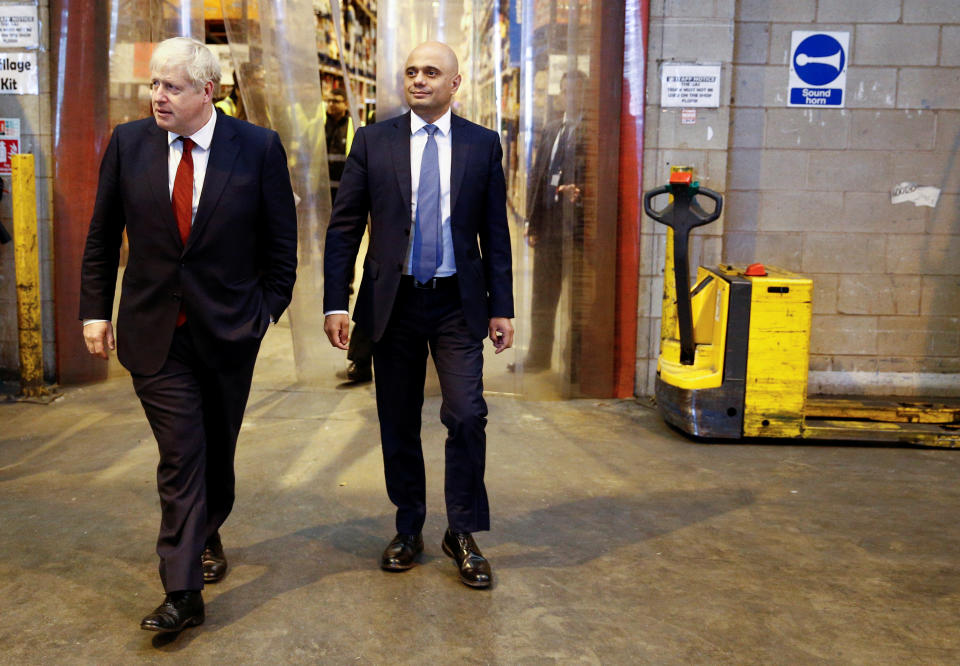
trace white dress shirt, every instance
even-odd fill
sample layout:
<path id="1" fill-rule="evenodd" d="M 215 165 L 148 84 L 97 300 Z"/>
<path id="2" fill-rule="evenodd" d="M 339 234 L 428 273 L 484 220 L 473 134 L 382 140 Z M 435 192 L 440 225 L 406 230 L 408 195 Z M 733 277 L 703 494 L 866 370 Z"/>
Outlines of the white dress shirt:
<path id="1" fill-rule="evenodd" d="M 188 137 L 193 140 L 195 145 L 192 150 L 194 183 L 193 189 L 191 224 L 195 217 L 205 178 L 205 173 L 209 159 L 210 149 L 217 117 L 217 113 L 214 109 L 208 122 L 196 132 Z M 183 143 L 178 140 L 181 135 L 168 131 L 168 159 L 169 193 L 172 201 L 173 190 L 177 171 L 183 153 Z"/>
<path id="2" fill-rule="evenodd" d="M 436 277 L 447 277 L 457 273 L 454 255 L 450 219 L 451 212 L 450 189 L 452 149 L 451 134 L 451 112 L 449 108 L 442 116 L 433 123 L 439 129 L 434 135 L 437 144 L 441 185 L 441 238 L 443 249 L 443 259 L 435 274 Z M 411 179 L 411 219 L 415 226 L 419 181 L 423 153 L 429 135 L 424 128 L 428 123 L 411 111 L 410 120 L 411 127 L 410 144 Z M 405 262 L 404 274 L 412 274 L 412 253 L 414 234 L 412 229 Z"/>

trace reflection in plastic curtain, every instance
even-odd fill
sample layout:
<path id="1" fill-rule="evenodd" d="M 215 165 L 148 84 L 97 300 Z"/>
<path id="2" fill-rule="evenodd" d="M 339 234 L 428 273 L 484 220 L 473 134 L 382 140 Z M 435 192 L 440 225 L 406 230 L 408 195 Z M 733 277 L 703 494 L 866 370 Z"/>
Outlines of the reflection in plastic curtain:
<path id="1" fill-rule="evenodd" d="M 312 383 L 329 380 L 328 368 L 321 360 L 321 352 L 327 345 L 323 332 L 322 289 L 322 244 L 331 209 L 324 128 L 324 110 L 317 64 L 316 26 L 312 0 L 221 0 L 226 29 L 242 98 L 250 121 L 274 129 L 279 133 L 286 150 L 294 192 L 298 198 L 299 258 L 297 281 L 289 312 L 297 377 L 299 382 Z"/>
<path id="2" fill-rule="evenodd" d="M 586 302 L 588 274 L 582 254 L 589 222 L 585 200 L 596 195 L 587 189 L 587 137 L 596 130 L 596 119 L 588 113 L 587 94 L 594 36 L 591 21 L 594 3 L 536 0 L 525 7 L 522 37 L 523 66 L 518 135 L 523 149 L 524 179 L 512 181 L 518 196 L 513 198 L 524 215 L 523 296 L 528 299 L 528 325 L 520 338 L 523 368 L 523 394 L 539 396 L 579 396 L 581 344 L 589 344 L 580 333 L 587 329 L 592 302 Z"/>

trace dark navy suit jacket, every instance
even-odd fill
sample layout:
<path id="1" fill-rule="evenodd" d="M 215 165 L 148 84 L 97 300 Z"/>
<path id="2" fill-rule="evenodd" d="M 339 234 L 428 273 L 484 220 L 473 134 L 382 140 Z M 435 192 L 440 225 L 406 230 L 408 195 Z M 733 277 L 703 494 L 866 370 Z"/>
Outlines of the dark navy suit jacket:
<path id="1" fill-rule="evenodd" d="M 410 112 L 363 128 L 357 131 L 346 163 L 326 237 L 324 260 L 324 311 L 347 310 L 351 272 L 369 216 L 371 225 L 370 242 L 353 318 L 375 340 L 379 340 L 386 329 L 399 286 L 411 232 Z M 513 317 L 511 247 L 505 207 L 506 191 L 499 134 L 454 115 L 451 120 L 451 230 L 462 309 L 471 335 L 479 339 L 486 336 L 490 317 Z"/>
<path id="2" fill-rule="evenodd" d="M 217 116 L 203 188 L 194 222 L 185 247 L 181 240 L 170 202 L 167 131 L 160 129 L 152 117 L 116 126 L 101 164 L 97 196 L 86 243 L 81 272 L 80 319 L 111 319 L 122 234 L 125 229 L 129 242 L 129 258 L 123 277 L 117 324 L 118 360 L 134 374 L 149 375 L 159 371 L 167 357 L 182 302 L 196 347 L 210 365 L 223 369 L 255 353 L 271 319 L 277 319 L 291 301 L 297 262 L 297 232 L 295 207 L 284 150 L 277 133 L 221 114 Z"/>

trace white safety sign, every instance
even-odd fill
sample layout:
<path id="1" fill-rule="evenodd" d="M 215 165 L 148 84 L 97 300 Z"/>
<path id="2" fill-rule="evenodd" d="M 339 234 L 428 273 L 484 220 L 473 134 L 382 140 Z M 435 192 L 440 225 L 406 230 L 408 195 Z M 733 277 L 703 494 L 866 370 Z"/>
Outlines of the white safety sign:
<path id="1" fill-rule="evenodd" d="M 849 45 L 849 32 L 823 32 L 793 31 L 791 41 L 788 96 L 788 107 L 808 107 L 813 106 L 843 108 Z"/>
<path id="2" fill-rule="evenodd" d="M 0 94 L 11 94 L 15 95 L 38 94 L 39 90 L 38 79 L 37 58 L 35 52 L 9 52 L 0 54 Z"/>
<path id="3" fill-rule="evenodd" d="M 37 5 L 6 5 L 0 5 L 0 47 L 35 48 L 39 46 Z"/>
<path id="4" fill-rule="evenodd" d="M 694 108 L 698 107 L 719 108 L 721 64 L 670 63 L 661 65 L 661 107 L 673 107 Z"/>

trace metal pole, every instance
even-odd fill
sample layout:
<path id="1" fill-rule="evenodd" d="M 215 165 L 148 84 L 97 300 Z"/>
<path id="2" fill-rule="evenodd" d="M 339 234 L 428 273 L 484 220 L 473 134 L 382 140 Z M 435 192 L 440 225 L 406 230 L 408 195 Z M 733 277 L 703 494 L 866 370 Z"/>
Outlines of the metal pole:
<path id="1" fill-rule="evenodd" d="M 14 250 L 18 315 L 18 332 L 22 397 L 39 397 L 46 394 L 43 384 L 41 313 L 41 302 L 39 286 L 39 250 L 37 228 L 34 159 L 33 154 L 19 154 L 11 157 L 12 173 L 12 201 L 14 232 Z"/>

